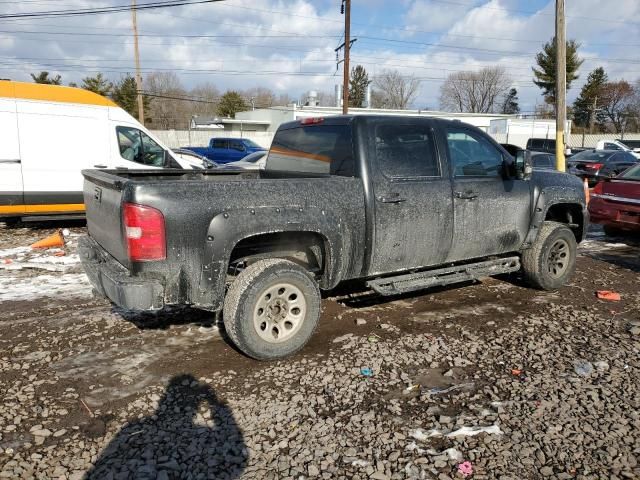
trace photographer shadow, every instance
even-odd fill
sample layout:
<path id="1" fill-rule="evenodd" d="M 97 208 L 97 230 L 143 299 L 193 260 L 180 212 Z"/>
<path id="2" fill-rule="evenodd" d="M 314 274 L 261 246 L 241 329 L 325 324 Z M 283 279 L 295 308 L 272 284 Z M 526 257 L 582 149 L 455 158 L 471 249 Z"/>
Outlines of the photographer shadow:
<path id="1" fill-rule="evenodd" d="M 238 479 L 247 465 L 247 451 L 242 434 L 229 407 L 218 400 L 214 392 L 208 385 L 198 382 L 193 376 L 184 374 L 172 378 L 159 402 L 156 412 L 152 415 L 126 424 L 103 451 L 93 466 L 84 476 L 85 480 L 122 480 L 127 479 L 154 480 L 188 478 Z M 198 414 L 198 409 L 205 402 L 208 410 L 203 414 Z"/>

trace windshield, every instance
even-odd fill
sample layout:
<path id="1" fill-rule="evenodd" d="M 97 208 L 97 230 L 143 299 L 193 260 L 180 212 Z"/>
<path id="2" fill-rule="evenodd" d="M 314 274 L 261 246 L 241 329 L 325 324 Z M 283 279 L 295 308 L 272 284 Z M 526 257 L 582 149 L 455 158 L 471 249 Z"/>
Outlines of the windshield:
<path id="1" fill-rule="evenodd" d="M 253 148 L 262 148 L 262 147 L 253 141 L 249 139 L 245 139 L 244 142 L 246 146 Z"/>
<path id="2" fill-rule="evenodd" d="M 637 165 L 627 170 L 620 175 L 619 178 L 623 178 L 633 180 L 639 180 L 640 182 L 640 165 Z"/>
<path id="3" fill-rule="evenodd" d="M 245 157 L 241 160 L 242 162 L 255 163 L 256 163 L 266 155 L 266 152 L 255 152 Z"/>
<path id="4" fill-rule="evenodd" d="M 611 152 L 595 151 L 586 151 L 580 152 L 570 157 L 570 160 L 575 161 L 605 161 L 616 152 Z"/>

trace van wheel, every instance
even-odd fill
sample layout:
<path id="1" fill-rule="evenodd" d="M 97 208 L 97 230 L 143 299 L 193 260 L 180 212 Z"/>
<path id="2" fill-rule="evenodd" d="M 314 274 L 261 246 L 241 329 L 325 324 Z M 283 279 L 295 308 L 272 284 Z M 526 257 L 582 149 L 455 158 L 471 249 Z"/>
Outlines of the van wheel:
<path id="1" fill-rule="evenodd" d="M 317 284 L 306 270 L 297 264 L 288 260 L 278 259 L 265 259 L 250 265 L 236 278 L 229 288 L 224 303 L 223 319 L 226 331 L 232 341 L 243 352 L 256 360 L 274 360 L 294 354 L 306 344 L 315 330 L 320 316 L 320 291 Z"/>
<path id="2" fill-rule="evenodd" d="M 522 266 L 525 280 L 530 286 L 545 290 L 555 290 L 565 285 L 571 278 L 575 270 L 575 266 L 577 246 L 574 234 L 566 225 L 556 222 L 544 222 L 536 240 L 531 248 L 522 253 Z"/>

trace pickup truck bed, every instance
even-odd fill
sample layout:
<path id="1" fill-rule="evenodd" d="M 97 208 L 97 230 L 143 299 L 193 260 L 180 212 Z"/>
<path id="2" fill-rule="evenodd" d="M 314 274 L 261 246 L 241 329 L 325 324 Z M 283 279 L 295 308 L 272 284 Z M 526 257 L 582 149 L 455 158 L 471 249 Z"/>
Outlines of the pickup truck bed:
<path id="1" fill-rule="evenodd" d="M 323 119 L 308 119 L 281 125 L 274 139 L 264 172 L 203 171 L 195 172 L 85 171 L 84 196 L 89 234 L 79 245 L 83 265 L 96 289 L 122 307 L 151 310 L 167 305 L 186 304 L 223 313 L 227 334 L 242 351 L 257 359 L 281 358 L 300 349 L 312 334 L 320 314 L 320 290 L 329 290 L 345 280 L 360 279 L 380 294 L 388 295 L 519 270 L 533 287 L 549 289 L 561 287 L 573 274 L 577 244 L 583 237 L 588 224 L 583 186 L 575 176 L 551 171 L 532 171 L 530 158 L 524 152 L 515 159 L 483 132 L 465 124 L 437 119 L 372 116 L 342 116 Z"/>

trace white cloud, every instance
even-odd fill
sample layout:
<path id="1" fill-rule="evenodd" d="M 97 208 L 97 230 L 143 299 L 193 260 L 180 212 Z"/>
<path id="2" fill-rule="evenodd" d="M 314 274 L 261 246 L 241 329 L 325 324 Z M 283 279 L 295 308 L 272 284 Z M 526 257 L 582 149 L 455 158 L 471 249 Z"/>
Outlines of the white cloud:
<path id="1" fill-rule="evenodd" d="M 335 84 L 341 81 L 341 71 L 335 75 L 335 49 L 342 33 L 342 20 L 336 2 L 327 0 L 233 0 L 217 4 L 196 5 L 174 9 L 140 12 L 138 16 L 142 65 L 145 71 L 165 69 L 175 71 L 187 87 L 206 82 L 214 83 L 220 89 L 264 86 L 297 96 L 310 89 L 332 92 Z M 353 63 L 362 63 L 373 74 L 389 67 L 423 79 L 420 97 L 415 106 L 437 108 L 440 79 L 455 71 L 498 64 L 505 67 L 511 75 L 525 109 L 531 110 L 536 101 L 540 102 L 540 91 L 531 82 L 534 55 L 554 32 L 553 1 L 549 0 L 541 10 L 532 15 L 530 3 L 522 0 L 474 0 L 473 7 L 460 5 L 471 1 L 403 0 L 394 3 L 398 21 L 384 17 L 390 10 L 389 1 L 375 0 L 368 7 L 367 17 L 354 17 L 354 29 L 363 36 L 387 38 L 417 43 L 388 42 L 359 39 L 353 51 Z M 130 14 L 124 14 L 71 18 L 5 22 L 2 31 L 109 33 L 123 36 L 78 35 L 72 36 L 17 33 L 0 33 L 0 77 L 29 80 L 29 73 L 44 70 L 62 74 L 64 82 L 76 81 L 93 72 L 103 71 L 112 79 L 134 70 Z M 570 97 L 575 96 L 589 71 L 599 65 L 604 66 L 612 79 L 640 77 L 640 60 L 636 54 L 640 40 L 640 3 L 636 0 L 617 0 L 615 9 L 600 0 L 583 0 L 567 4 L 568 25 L 566 34 L 582 43 L 580 54 L 588 58 L 580 71 L 581 78 L 571 90 Z M 13 11 L 30 11 L 47 7 L 27 2 L 10 6 Z M 64 8 L 93 6 L 89 0 L 65 0 Z M 223 37 L 207 38 L 180 38 L 179 35 L 214 35 Z M 111 4 L 123 4 L 122 0 L 104 0 Z M 319 72 L 308 77 L 299 74 Z M 147 36 L 156 33 L 166 36 Z"/>

